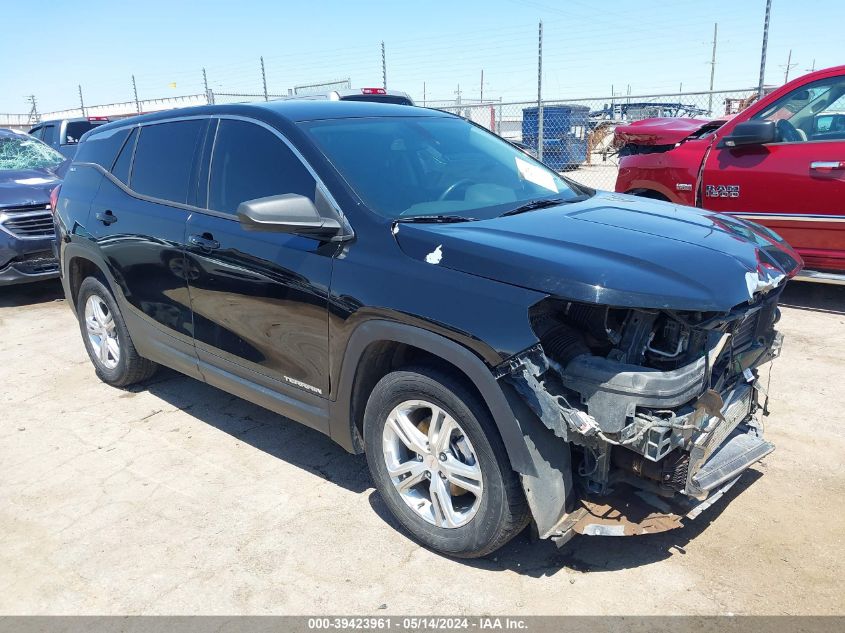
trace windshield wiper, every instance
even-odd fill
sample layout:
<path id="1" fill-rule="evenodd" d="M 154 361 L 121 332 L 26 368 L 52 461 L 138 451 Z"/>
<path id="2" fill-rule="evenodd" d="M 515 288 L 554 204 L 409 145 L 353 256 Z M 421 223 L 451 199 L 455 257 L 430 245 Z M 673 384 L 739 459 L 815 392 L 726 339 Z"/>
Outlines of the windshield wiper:
<path id="1" fill-rule="evenodd" d="M 532 200 L 521 205 L 504 213 L 500 217 L 504 217 L 518 214 L 538 209 L 546 208 L 559 205 L 580 202 L 586 200 L 590 196 L 580 195 L 569 199 L 557 198 L 549 198 Z"/>
<path id="2" fill-rule="evenodd" d="M 454 215 L 418 215 L 414 216 L 399 217 L 395 219 L 395 223 L 452 223 L 477 221 L 477 218 Z"/>

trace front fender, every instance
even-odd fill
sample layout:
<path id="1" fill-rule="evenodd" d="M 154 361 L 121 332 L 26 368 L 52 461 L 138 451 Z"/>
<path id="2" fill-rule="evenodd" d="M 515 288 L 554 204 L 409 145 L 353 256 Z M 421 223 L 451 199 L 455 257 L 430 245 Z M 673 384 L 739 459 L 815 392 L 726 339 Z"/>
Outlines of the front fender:
<path id="1" fill-rule="evenodd" d="M 353 422 L 351 414 L 352 397 L 356 371 L 361 357 L 370 344 L 380 342 L 394 342 L 417 347 L 442 359 L 460 370 L 476 387 L 492 415 L 508 454 L 513 469 L 520 473 L 535 476 L 536 472 L 532 458 L 527 449 L 520 423 L 509 404 L 500 386 L 490 369 L 471 351 L 449 339 L 418 327 L 374 318 L 361 324 L 350 335 L 345 351 L 338 382 L 336 401 L 330 403 L 330 436 L 349 451 L 355 451 Z"/>

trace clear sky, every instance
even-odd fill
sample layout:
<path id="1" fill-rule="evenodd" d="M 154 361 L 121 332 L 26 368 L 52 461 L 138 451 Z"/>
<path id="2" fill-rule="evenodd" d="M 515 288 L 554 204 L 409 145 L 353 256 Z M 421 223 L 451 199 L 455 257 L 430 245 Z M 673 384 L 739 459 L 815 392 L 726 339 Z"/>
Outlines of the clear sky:
<path id="1" fill-rule="evenodd" d="M 607 97 L 612 89 L 640 94 L 708 88 L 714 21 L 719 24 L 715 88 L 743 88 L 757 84 L 765 0 L 638 0 L 634 2 L 579 0 L 349 0 L 273 1 L 243 0 L 45 1 L 37 4 L 6 0 L 2 9 L 4 63 L 0 76 L 0 112 L 28 112 L 25 95 L 36 95 L 41 112 L 78 106 L 77 84 L 82 84 L 86 105 L 132 100 L 131 75 L 135 73 L 140 99 L 202 92 L 202 67 L 206 68 L 211 89 L 220 92 L 261 92 L 259 56 L 265 57 L 269 92 L 285 93 L 291 86 L 350 77 L 354 87 L 381 86 L 381 40 L 386 44 L 388 87 L 408 92 L 421 101 L 425 82 L 427 99 L 454 99 L 459 84 L 464 98 L 478 98 L 483 69 L 485 97 L 524 100 L 536 98 L 537 68 L 537 21 L 544 20 L 544 97 Z M 845 64 L 845 4 L 839 0 L 773 0 L 766 83 L 782 84 L 788 52 L 792 48 L 792 77 L 809 69 Z"/>

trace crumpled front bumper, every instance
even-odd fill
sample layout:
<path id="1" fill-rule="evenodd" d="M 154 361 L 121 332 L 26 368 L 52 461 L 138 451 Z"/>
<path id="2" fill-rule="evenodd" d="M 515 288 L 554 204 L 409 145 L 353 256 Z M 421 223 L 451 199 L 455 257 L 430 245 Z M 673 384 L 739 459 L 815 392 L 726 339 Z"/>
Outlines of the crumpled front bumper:
<path id="1" fill-rule="evenodd" d="M 696 393 L 701 395 L 707 364 L 704 360 L 672 372 L 612 372 L 601 363 L 570 363 L 563 377 L 580 388 L 584 403 L 591 412 L 602 413 L 602 426 L 589 414 L 568 409 L 540 378 L 545 370 L 542 349 L 531 349 L 501 369 L 501 376 L 514 390 L 513 402 L 517 396 L 541 423 L 568 447 L 570 443 L 596 447 L 607 441 L 602 428 L 617 429 L 613 422 L 617 416 L 624 418 L 643 404 L 675 407 L 676 421 L 686 431 L 655 427 L 634 444 L 613 446 L 608 456 L 609 480 L 602 490 L 592 491 L 570 479 L 561 481 L 561 487 L 576 486 L 566 511 L 550 521 L 549 511 L 537 521 L 536 511 L 549 497 L 555 502 L 562 494 L 541 496 L 537 481 L 525 490 L 541 535 L 563 544 L 575 534 L 625 536 L 655 533 L 681 527 L 684 520 L 692 520 L 722 496 L 748 468 L 773 451 L 775 446 L 763 439 L 763 429 L 756 418 L 765 408 L 755 368 L 780 354 L 781 338 L 776 332 L 761 345 L 735 358 L 749 369 L 740 372 L 737 380 L 719 393 L 707 391 L 717 398 L 718 408 L 699 412 Z M 671 471 L 653 474 L 670 454 L 682 457 Z M 627 471 L 615 462 L 613 450 L 620 450 L 628 455 Z M 575 380 L 570 368 L 587 367 Z M 528 416 L 524 411 L 517 416 L 523 421 Z M 547 474 L 566 469 L 561 465 Z M 650 466 L 651 478 L 644 477 Z M 579 420 L 588 422 L 579 428 Z"/>
<path id="2" fill-rule="evenodd" d="M 682 527 L 685 519 L 693 520 L 717 501 L 738 481 L 746 470 L 774 450 L 774 445 L 758 436 L 755 430 L 748 429 L 744 431 L 735 430 L 701 467 L 695 475 L 690 474 L 690 480 L 703 492 L 701 500 L 680 492 L 668 498 L 626 483 L 615 485 L 611 493 L 600 497 L 586 496 L 580 499 L 579 505 L 567 518 L 566 525 L 559 526 L 562 533 L 568 530 L 585 535 L 624 536 L 651 534 Z"/>
<path id="3" fill-rule="evenodd" d="M 22 239 L 11 235 L 5 231 L 0 230 L 0 286 L 32 282 L 55 278 L 59 276 L 59 265 L 53 247 L 56 240 L 52 237 L 46 237 L 39 239 Z"/>

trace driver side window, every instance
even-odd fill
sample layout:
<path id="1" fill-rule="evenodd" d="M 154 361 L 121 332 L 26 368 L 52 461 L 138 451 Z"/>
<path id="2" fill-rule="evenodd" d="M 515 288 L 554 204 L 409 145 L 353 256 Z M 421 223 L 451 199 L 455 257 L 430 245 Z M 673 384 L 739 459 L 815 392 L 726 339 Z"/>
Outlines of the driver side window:
<path id="1" fill-rule="evenodd" d="M 755 115 L 751 119 L 771 121 L 775 122 L 778 142 L 797 142 L 835 140 L 845 140 L 845 125 L 840 126 L 840 121 L 845 121 L 845 77 L 840 76 L 820 80 L 797 88 L 782 97 L 766 108 Z"/>

